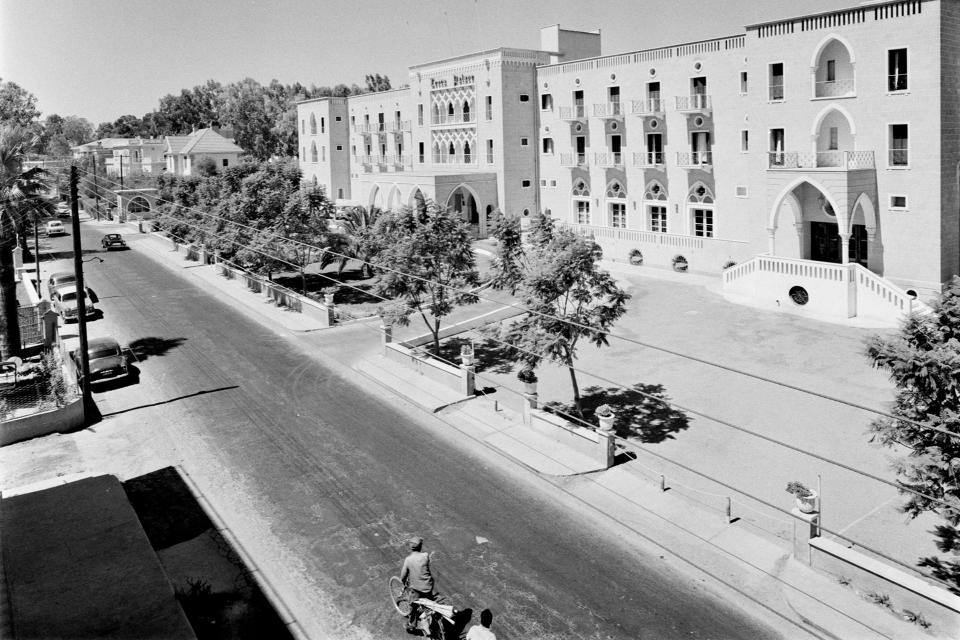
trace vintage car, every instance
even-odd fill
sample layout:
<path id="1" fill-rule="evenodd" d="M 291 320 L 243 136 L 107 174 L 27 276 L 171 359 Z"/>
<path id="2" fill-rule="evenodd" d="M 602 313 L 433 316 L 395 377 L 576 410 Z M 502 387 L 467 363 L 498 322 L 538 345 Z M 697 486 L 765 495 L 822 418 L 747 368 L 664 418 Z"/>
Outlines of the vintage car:
<path id="1" fill-rule="evenodd" d="M 87 352 L 89 360 L 89 382 L 93 382 L 121 378 L 129 375 L 129 369 L 126 356 L 116 340 L 112 338 L 95 338 L 89 340 Z M 72 351 L 71 354 L 78 373 L 78 378 L 81 378 L 82 366 L 79 351 Z"/>
<path id="2" fill-rule="evenodd" d="M 109 233 L 104 235 L 101 241 L 101 245 L 104 250 L 119 249 L 126 249 L 127 245 L 120 234 L 116 233 Z"/>

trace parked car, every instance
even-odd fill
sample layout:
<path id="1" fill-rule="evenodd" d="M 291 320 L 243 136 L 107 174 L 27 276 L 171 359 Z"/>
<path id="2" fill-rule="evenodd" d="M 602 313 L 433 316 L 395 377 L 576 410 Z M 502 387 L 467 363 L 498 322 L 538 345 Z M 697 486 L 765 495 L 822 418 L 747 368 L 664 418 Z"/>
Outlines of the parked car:
<path id="1" fill-rule="evenodd" d="M 62 222 L 55 220 L 51 220 L 46 223 L 45 230 L 48 236 L 62 235 L 66 235 L 66 230 Z"/>
<path id="2" fill-rule="evenodd" d="M 108 250 L 116 248 L 119 249 L 126 249 L 127 245 L 120 234 L 116 233 L 108 233 L 110 234 L 105 234 L 101 240 L 101 245 L 104 250 Z"/>
<path id="3" fill-rule="evenodd" d="M 71 216 L 71 209 L 69 205 L 65 202 L 59 202 L 56 206 L 56 213 L 57 217 L 68 218 Z"/>
<path id="4" fill-rule="evenodd" d="M 79 315 L 78 294 L 75 284 L 71 285 L 65 285 L 57 289 L 51 296 L 52 307 L 65 321 L 78 320 Z M 84 298 L 85 302 L 85 312 L 86 316 L 90 316 L 96 313 L 95 302 L 97 301 L 91 290 L 88 287 Z"/>
<path id="5" fill-rule="evenodd" d="M 49 294 L 52 298 L 58 288 L 68 285 L 74 286 L 76 282 L 76 277 L 74 272 L 54 272 L 49 277 L 47 285 Z"/>
<path id="6" fill-rule="evenodd" d="M 90 382 L 121 378 L 129 375 L 129 369 L 126 356 L 116 340 L 112 338 L 95 338 L 88 341 L 89 375 Z M 70 353 L 77 370 L 79 379 L 82 374 L 82 366 L 79 353 L 76 349 Z"/>

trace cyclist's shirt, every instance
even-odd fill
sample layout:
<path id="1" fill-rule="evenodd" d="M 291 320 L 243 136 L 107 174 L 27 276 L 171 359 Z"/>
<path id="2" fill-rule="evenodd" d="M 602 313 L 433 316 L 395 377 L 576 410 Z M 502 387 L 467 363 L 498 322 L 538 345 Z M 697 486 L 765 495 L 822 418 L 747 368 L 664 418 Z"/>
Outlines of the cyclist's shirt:
<path id="1" fill-rule="evenodd" d="M 429 554 L 425 552 L 412 552 L 405 558 L 400 577 L 409 587 L 417 591 L 431 593 L 434 587 L 434 580 L 430 568 Z"/>

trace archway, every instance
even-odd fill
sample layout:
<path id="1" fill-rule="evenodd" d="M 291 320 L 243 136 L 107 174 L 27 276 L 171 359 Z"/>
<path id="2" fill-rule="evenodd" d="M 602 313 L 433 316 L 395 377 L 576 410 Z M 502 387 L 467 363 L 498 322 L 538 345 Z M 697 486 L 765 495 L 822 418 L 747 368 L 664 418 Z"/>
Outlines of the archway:
<path id="1" fill-rule="evenodd" d="M 401 206 L 401 197 L 399 189 L 395 184 L 391 189 L 387 198 L 387 209 L 393 211 Z"/>
<path id="2" fill-rule="evenodd" d="M 384 210 L 384 199 L 382 191 L 378 185 L 374 185 L 371 190 L 369 200 L 369 208 L 375 207 Z"/>
<path id="3" fill-rule="evenodd" d="M 813 96 L 818 98 L 856 95 L 855 73 L 855 58 L 852 47 L 849 41 L 841 36 L 834 34 L 830 34 L 821 41 L 814 51 L 811 61 L 810 67 L 812 71 L 813 91 Z"/>
<path id="4" fill-rule="evenodd" d="M 426 205 L 426 199 L 422 191 L 419 186 L 416 186 L 411 193 L 409 201 L 409 206 L 416 208 L 418 211 L 424 209 Z"/>
<path id="5" fill-rule="evenodd" d="M 851 262 L 858 262 L 879 275 L 883 275 L 883 256 L 879 220 L 873 199 L 864 191 L 858 197 L 852 209 L 848 231 L 850 236 L 849 245 L 849 258 Z"/>
<path id="6" fill-rule="evenodd" d="M 461 184 L 451 192 L 447 202 L 447 207 L 451 210 L 459 213 L 462 219 L 479 235 L 479 226 L 480 220 L 476 194 L 466 184 Z"/>
<path id="7" fill-rule="evenodd" d="M 827 262 L 847 263 L 848 253 L 841 250 L 850 236 L 849 227 L 849 218 L 845 210 L 827 189 L 815 181 L 805 177 L 797 179 L 786 186 L 775 200 L 768 219 L 769 251 L 771 255 Z M 786 221 L 784 225 L 779 224 L 782 219 Z"/>
<path id="8" fill-rule="evenodd" d="M 815 167 L 846 167 L 845 153 L 854 150 L 855 146 L 856 127 L 851 115 L 844 107 L 837 105 L 829 105 L 820 111 L 813 123 L 811 134 L 814 140 L 816 159 Z"/>
<path id="9" fill-rule="evenodd" d="M 127 206 L 127 212 L 136 215 L 141 215 L 150 211 L 150 204 L 148 200 L 141 196 L 136 196 L 130 200 Z"/>

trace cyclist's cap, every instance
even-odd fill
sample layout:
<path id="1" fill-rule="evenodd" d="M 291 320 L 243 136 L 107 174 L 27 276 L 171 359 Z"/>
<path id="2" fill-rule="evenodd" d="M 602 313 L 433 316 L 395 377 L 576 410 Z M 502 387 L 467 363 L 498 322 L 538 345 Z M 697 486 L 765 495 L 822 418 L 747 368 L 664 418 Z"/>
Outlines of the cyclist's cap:
<path id="1" fill-rule="evenodd" d="M 420 550 L 423 542 L 422 538 L 418 536 L 413 536 L 409 541 L 409 546 L 411 550 L 416 551 Z"/>

